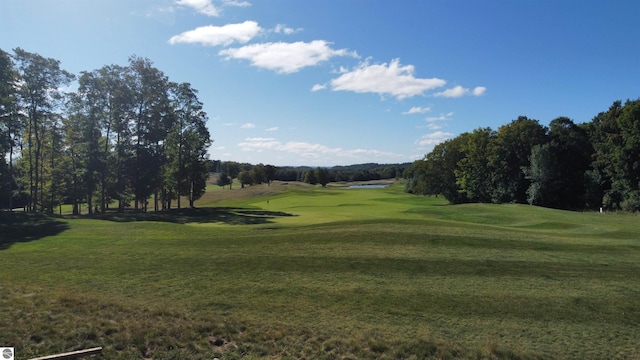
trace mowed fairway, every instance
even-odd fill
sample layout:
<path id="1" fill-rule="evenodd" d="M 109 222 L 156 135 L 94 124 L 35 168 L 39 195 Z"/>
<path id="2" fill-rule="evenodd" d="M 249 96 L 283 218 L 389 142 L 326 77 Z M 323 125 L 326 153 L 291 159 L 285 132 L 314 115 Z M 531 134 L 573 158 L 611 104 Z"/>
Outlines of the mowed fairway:
<path id="1" fill-rule="evenodd" d="M 403 193 L 400 183 L 385 189 L 329 189 L 276 183 L 269 187 L 217 191 L 202 200 L 198 211 L 173 211 L 168 214 L 108 216 L 101 218 L 61 218 L 0 214 L 0 346 L 14 346 L 20 359 L 102 345 L 104 358 L 182 358 L 361 359 L 485 358 L 640 359 L 640 226 L 636 215 L 565 212 L 522 205 L 449 205 L 441 198 L 416 197 Z"/>

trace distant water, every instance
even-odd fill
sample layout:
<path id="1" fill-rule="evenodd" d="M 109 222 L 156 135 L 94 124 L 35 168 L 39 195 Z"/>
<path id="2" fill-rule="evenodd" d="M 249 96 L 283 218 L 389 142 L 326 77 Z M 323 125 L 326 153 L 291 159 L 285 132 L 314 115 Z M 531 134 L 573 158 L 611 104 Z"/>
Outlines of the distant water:
<path id="1" fill-rule="evenodd" d="M 352 189 L 369 189 L 384 188 L 388 187 L 388 185 L 382 184 L 365 184 L 363 185 L 352 185 L 347 188 Z"/>

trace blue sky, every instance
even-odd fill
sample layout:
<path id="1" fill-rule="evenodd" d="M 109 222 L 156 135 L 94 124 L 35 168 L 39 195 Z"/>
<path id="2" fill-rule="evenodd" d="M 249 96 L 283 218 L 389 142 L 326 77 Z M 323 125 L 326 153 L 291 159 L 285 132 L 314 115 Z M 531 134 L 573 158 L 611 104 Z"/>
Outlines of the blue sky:
<path id="1" fill-rule="evenodd" d="M 207 0 L 2 0 L 0 7 L 0 47 L 7 52 L 17 47 L 60 60 L 63 68 L 76 74 L 111 64 L 126 65 L 128 57 L 133 54 L 151 59 L 173 82 L 190 82 L 198 91 L 209 117 L 208 125 L 214 142 L 210 150 L 210 158 L 264 164 L 330 166 L 369 162 L 388 163 L 406 162 L 421 158 L 439 142 L 480 127 L 497 128 L 522 115 L 539 120 L 544 126 L 557 117 L 566 115 L 578 123 L 587 122 L 616 100 L 637 99 L 640 95 L 640 1 L 539 0 Z"/>

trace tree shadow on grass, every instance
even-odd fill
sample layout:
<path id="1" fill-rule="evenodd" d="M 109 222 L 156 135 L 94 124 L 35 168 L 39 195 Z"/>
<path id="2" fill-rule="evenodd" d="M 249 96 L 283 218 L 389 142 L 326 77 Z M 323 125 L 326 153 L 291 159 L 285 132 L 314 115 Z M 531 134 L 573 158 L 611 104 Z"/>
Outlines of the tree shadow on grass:
<path id="1" fill-rule="evenodd" d="M 119 222 L 146 221 L 156 221 L 176 223 L 180 224 L 195 223 L 221 223 L 233 225 L 255 225 L 272 223 L 274 218 L 296 216 L 288 213 L 258 209 L 223 207 L 217 207 L 215 208 L 195 208 L 175 209 L 159 212 L 146 212 L 148 213 L 134 212 L 110 213 L 94 215 L 94 218 Z"/>
<path id="2" fill-rule="evenodd" d="M 70 228 L 69 224 L 49 215 L 38 213 L 14 212 L 2 211 L 0 214 L 0 250 L 8 249 L 12 244 L 16 243 L 33 241 L 48 236 L 56 235 Z"/>

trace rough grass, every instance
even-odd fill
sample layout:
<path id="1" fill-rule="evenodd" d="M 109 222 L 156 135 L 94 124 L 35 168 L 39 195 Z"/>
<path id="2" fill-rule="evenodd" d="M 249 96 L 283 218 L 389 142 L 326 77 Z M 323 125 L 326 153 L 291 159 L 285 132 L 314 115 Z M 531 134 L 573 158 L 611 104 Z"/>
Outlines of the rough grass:
<path id="1" fill-rule="evenodd" d="M 2 214 L 0 262 L 0 341 L 17 349 L 20 359 L 102 345 L 105 358 L 204 358 L 425 359 L 614 358 L 631 359 L 640 357 L 637 341 L 640 336 L 640 228 L 634 215 L 565 212 L 520 205 L 446 205 L 442 199 L 404 195 L 399 186 L 382 189 L 327 189 L 291 184 L 220 191 L 200 204 L 219 206 L 160 215 L 130 215 L 124 218 L 55 218 Z"/>

